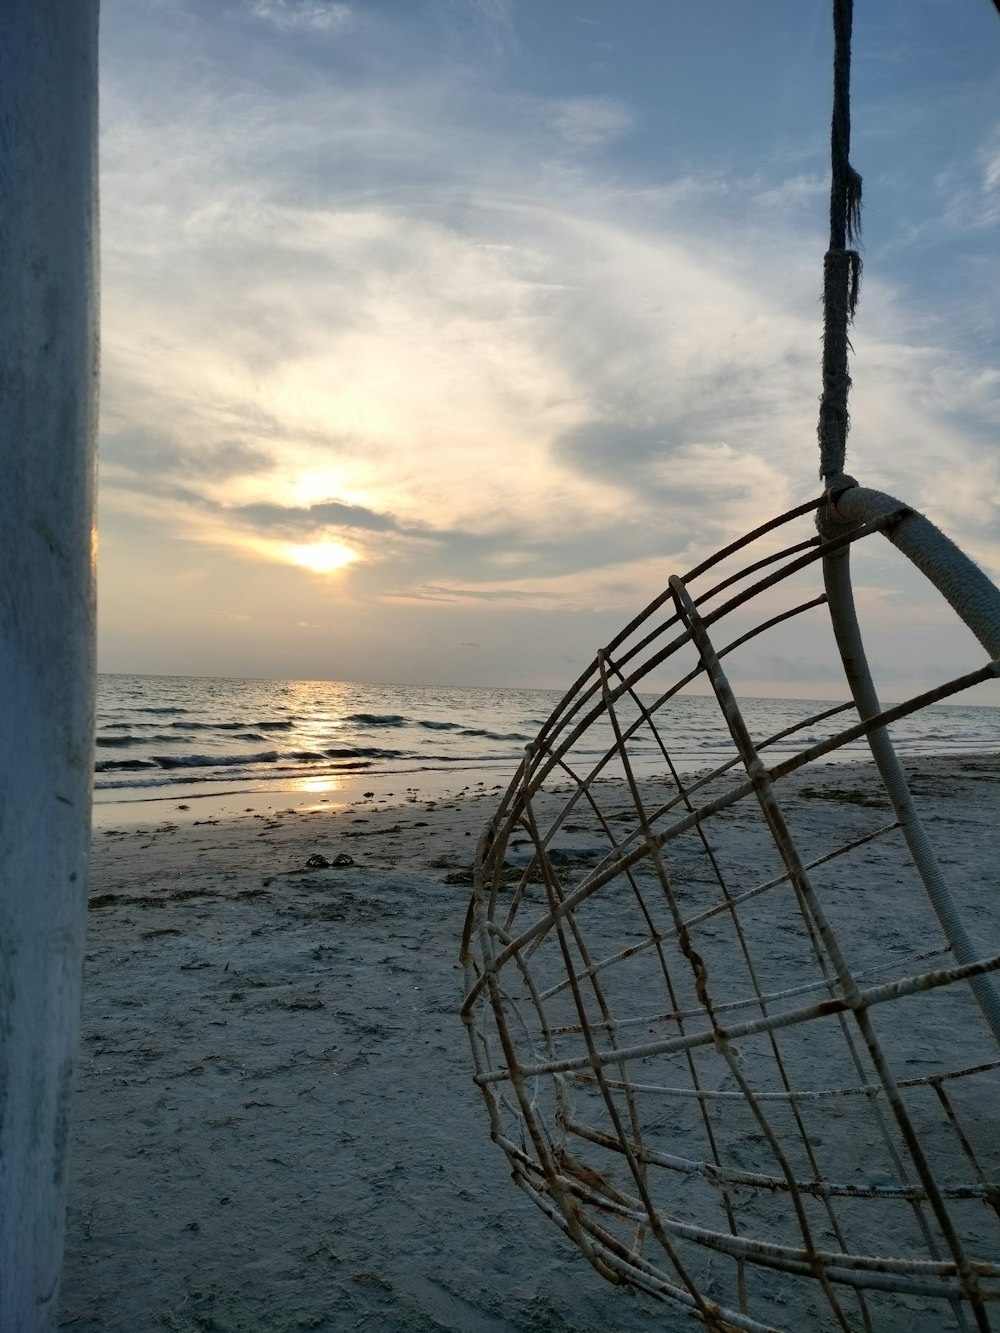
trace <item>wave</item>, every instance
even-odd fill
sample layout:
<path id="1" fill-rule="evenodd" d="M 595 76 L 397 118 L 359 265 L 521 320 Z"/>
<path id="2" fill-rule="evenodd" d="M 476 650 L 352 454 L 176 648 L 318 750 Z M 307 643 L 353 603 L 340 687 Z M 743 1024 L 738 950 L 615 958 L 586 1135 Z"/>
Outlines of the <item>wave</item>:
<path id="1" fill-rule="evenodd" d="M 336 759 L 342 758 L 346 759 L 365 758 L 363 759 L 378 758 L 396 759 L 407 757 L 417 758 L 417 754 L 409 754 L 404 750 L 375 747 L 352 747 L 350 748 L 332 748 L 325 751 L 326 756 Z"/>
<path id="2" fill-rule="evenodd" d="M 117 760 L 98 761 L 95 765 L 95 773 L 118 771 L 135 771 L 157 767 L 157 765 L 147 760 L 132 759 L 134 760 Z"/>
<path id="3" fill-rule="evenodd" d="M 461 728 L 460 735 L 483 738 L 501 742 L 508 741 L 519 741 L 524 743 L 534 738 L 530 734 L 517 732 L 507 733 L 499 733 L 479 728 Z"/>
<path id="4" fill-rule="evenodd" d="M 151 757 L 159 767 L 166 769 L 194 767 L 205 767 L 209 768 L 277 762 L 279 758 L 278 751 L 267 751 L 253 754 L 239 755 L 155 755 Z"/>
<path id="5" fill-rule="evenodd" d="M 410 720 L 403 715 L 391 714 L 366 713 L 362 712 L 349 715 L 343 720 L 368 726 L 402 727 L 408 725 Z"/>
<path id="6" fill-rule="evenodd" d="M 174 787 L 190 788 L 223 784 L 241 789 L 244 784 L 266 783 L 268 779 L 280 774 L 323 776 L 359 772 L 378 771 L 377 765 L 370 759 L 358 757 L 322 766 L 269 766 L 266 772 L 254 772 L 252 765 L 245 769 L 235 765 L 223 771 L 191 770 L 183 766 L 166 772 L 151 765 L 145 765 L 150 771 L 139 774 L 127 763 L 113 767 L 95 777 L 94 788 L 98 792 L 137 791 Z M 410 775 L 447 769 L 456 763 L 468 768 L 476 766 L 452 756 L 423 757 L 424 762 L 414 763 L 412 756 L 401 756 L 403 767 L 397 771 Z M 504 762 L 508 756 L 482 756 L 477 762 L 484 765 Z"/>
<path id="7" fill-rule="evenodd" d="M 429 730 L 461 730 L 460 725 L 461 724 L 427 719 L 418 721 L 417 725 Z"/>
<path id="8" fill-rule="evenodd" d="M 197 721 L 176 721 L 169 724 L 173 729 L 189 731 L 199 731 L 232 730 L 247 725 L 246 723 L 209 723 Z"/>
<path id="9" fill-rule="evenodd" d="M 187 737 L 167 736 L 134 736 L 128 733 L 123 736 L 97 736 L 94 744 L 100 749 L 120 749 L 127 745 L 149 745 L 153 744 L 168 745 L 191 745 Z M 264 741 L 264 736 L 239 736 L 236 740 L 259 741 Z"/>
<path id="10" fill-rule="evenodd" d="M 396 748 L 360 746 L 333 748 L 324 751 L 302 750 L 283 752 L 272 750 L 241 754 L 157 754 L 146 758 L 98 760 L 95 764 L 95 773 L 128 772 L 152 769 L 208 769 L 244 766 L 250 769 L 259 764 L 327 765 L 334 771 L 349 764 L 366 764 L 372 760 L 419 760 L 422 756 L 415 752 Z M 450 756 L 429 756 L 441 762 L 451 762 Z M 343 762 L 329 766 L 330 760 Z"/>
<path id="11" fill-rule="evenodd" d="M 280 720 L 241 721 L 217 722 L 177 721 L 169 724 L 173 729 L 195 731 L 240 731 L 247 727 L 271 731 L 277 730 L 286 731 L 292 730 L 295 724 L 295 719 L 282 719 Z"/>

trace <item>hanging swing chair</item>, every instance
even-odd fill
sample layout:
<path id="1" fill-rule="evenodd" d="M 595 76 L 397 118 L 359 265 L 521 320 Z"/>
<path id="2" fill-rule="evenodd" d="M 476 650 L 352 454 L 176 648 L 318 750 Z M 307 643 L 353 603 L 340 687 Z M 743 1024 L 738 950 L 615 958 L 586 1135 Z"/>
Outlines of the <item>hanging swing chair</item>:
<path id="1" fill-rule="evenodd" d="M 715 1330 L 1000 1329 L 1000 944 L 982 884 L 936 856 L 888 729 L 911 714 L 1000 674 L 1000 592 L 949 540 L 911 507 L 845 477 L 849 328 L 857 298 L 860 179 L 848 164 L 851 0 L 834 0 L 835 58 L 830 249 L 825 258 L 823 380 L 819 431 L 824 495 L 755 529 L 678 578 L 599 653 L 542 727 L 479 842 L 462 952 L 466 989 L 463 1014 L 493 1139 L 507 1154 L 515 1179 L 604 1276 L 658 1298 Z M 986 651 L 983 666 L 887 709 L 880 704 L 859 629 L 849 568 L 854 545 L 886 539 L 930 581 Z M 763 736 L 753 735 L 723 666 L 791 621 L 813 640 L 824 631 L 817 618 L 831 624 L 851 700 Z M 690 775 L 674 757 L 671 738 L 704 703 L 706 682 L 721 714 L 729 748 L 711 771 Z M 875 765 L 852 779 L 852 799 L 820 819 L 803 816 L 816 762 L 866 742 Z"/>

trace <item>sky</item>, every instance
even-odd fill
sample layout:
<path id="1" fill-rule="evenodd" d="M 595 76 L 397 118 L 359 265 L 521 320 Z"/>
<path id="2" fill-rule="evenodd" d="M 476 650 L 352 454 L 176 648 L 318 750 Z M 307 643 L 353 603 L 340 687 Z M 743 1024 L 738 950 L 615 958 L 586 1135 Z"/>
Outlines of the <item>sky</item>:
<path id="1" fill-rule="evenodd" d="M 102 397 L 100 451 L 99 663 L 103 671 L 422 683 L 566 687 L 599 648 L 667 583 L 717 547 L 816 492 L 822 257 L 827 244 L 831 26 L 828 0 L 102 0 Z M 856 0 L 852 161 L 864 179 L 863 290 L 855 327 L 849 471 L 915 505 L 1000 578 L 1000 19 L 990 0 Z M 888 548 L 858 564 L 858 591 L 888 695 L 979 665 L 983 657 L 936 594 Z M 788 634 L 760 667 L 755 688 L 773 694 L 839 695 L 836 664 Z"/>

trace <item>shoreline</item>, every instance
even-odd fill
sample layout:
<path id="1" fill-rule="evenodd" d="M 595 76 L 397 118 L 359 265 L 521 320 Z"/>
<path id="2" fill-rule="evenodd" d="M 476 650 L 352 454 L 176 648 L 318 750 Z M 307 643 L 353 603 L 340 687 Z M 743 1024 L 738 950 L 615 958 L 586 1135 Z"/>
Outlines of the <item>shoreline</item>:
<path id="1" fill-rule="evenodd" d="M 133 1333 L 137 1329 L 277 1333 L 300 1329 L 478 1333 L 596 1333 L 609 1327 L 641 1333 L 690 1323 L 670 1308 L 604 1282 L 510 1179 L 508 1163 L 493 1143 L 458 1012 L 464 990 L 458 956 L 476 842 L 500 794 L 488 788 L 388 804 L 387 793 L 338 805 L 243 810 L 214 822 L 162 820 L 157 826 L 96 827 L 61 1327 L 80 1333 Z M 957 857 L 992 884 L 1000 756 L 905 759 L 944 859 Z M 825 763 L 782 784 L 791 807 L 818 828 L 849 817 L 881 819 L 870 802 L 871 764 Z M 940 1328 L 940 1309 L 921 1314 L 899 1310 L 911 1331 Z M 317 854 L 331 864 L 308 868 Z"/>
<path id="2" fill-rule="evenodd" d="M 91 825 L 96 832 L 115 826 L 133 827 L 167 821 L 186 824 L 237 817 L 248 812 L 272 814 L 293 809 L 299 813 L 327 810 L 332 813 L 372 800 L 380 807 L 417 805 L 427 801 L 452 801 L 489 792 L 503 792 L 522 759 L 519 754 L 508 759 L 433 766 L 366 768 L 313 777 L 286 777 L 265 773 L 244 782 L 178 782 L 169 786 L 105 788 L 95 790 Z M 926 762 L 957 763 L 963 760 L 987 759 L 995 752 L 986 747 L 952 752 L 899 750 L 904 767 Z M 861 748 L 834 750 L 817 762 L 824 768 L 871 765 L 870 753 Z M 678 771 L 690 778 L 713 766 L 711 755 L 700 755 L 678 763 Z M 644 781 L 656 778 L 663 770 L 657 757 L 647 758 L 636 764 L 636 772 Z M 793 749 L 771 752 L 776 764 L 797 751 Z"/>
<path id="3" fill-rule="evenodd" d="M 94 795 L 92 826 L 98 833 L 113 826 L 132 827 L 153 823 L 172 822 L 187 824 L 238 818 L 246 813 L 323 812 L 333 813 L 371 802 L 380 808 L 417 806 L 428 801 L 450 801 L 488 791 L 502 791 L 515 765 L 500 762 L 495 765 L 457 765 L 446 768 L 411 768 L 355 771 L 316 778 L 263 777 L 247 786 L 201 782 L 147 790 L 156 794 L 116 795 L 113 788 Z"/>

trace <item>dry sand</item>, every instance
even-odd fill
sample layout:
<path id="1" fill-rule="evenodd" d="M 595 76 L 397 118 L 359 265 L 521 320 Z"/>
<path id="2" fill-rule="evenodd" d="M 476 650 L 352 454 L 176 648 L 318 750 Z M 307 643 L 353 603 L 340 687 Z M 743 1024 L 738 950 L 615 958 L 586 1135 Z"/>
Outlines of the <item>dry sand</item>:
<path id="1" fill-rule="evenodd" d="M 84 1333 L 150 1330 L 458 1330 L 658 1330 L 693 1327 L 681 1314 L 603 1282 L 509 1178 L 505 1157 L 489 1141 L 485 1108 L 472 1082 L 467 1037 L 457 1017 L 463 978 L 457 959 L 475 840 L 496 799 L 487 794 L 389 807 L 368 802 L 344 808 L 99 830 L 95 837 L 74 1168 L 64 1277 L 62 1326 Z M 924 782 L 944 859 L 962 860 L 993 883 L 1000 761 L 987 757 L 960 763 L 923 761 Z M 811 775 L 810 819 L 839 818 L 863 784 L 855 767 L 828 766 Z M 314 854 L 351 857 L 351 865 L 305 870 Z"/>

